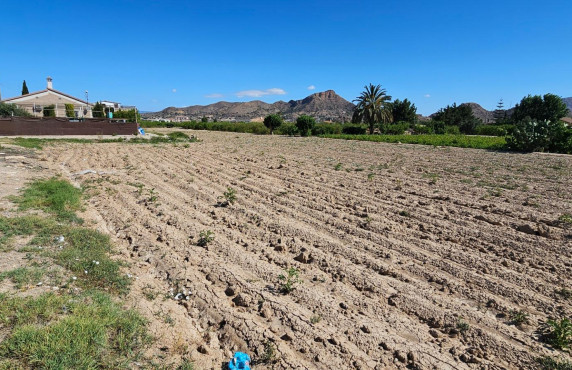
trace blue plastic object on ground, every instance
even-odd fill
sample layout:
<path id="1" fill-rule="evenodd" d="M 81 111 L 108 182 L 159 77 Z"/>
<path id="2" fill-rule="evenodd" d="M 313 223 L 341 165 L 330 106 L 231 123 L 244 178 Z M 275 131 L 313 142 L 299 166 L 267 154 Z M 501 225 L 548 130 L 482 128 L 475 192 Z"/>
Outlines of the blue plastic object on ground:
<path id="1" fill-rule="evenodd" d="M 145 135 L 145 132 L 142 127 L 139 127 L 138 130 L 139 134 L 144 135 Z"/>
<path id="2" fill-rule="evenodd" d="M 236 352 L 234 355 L 233 359 L 230 361 L 228 366 L 230 370 L 240 369 L 241 370 L 250 370 L 250 358 L 248 354 L 241 352 Z"/>

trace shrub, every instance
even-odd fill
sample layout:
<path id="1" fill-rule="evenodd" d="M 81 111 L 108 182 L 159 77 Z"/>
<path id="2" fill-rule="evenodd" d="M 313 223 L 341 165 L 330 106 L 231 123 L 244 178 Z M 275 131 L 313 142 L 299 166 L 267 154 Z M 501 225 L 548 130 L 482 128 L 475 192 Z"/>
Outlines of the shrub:
<path id="1" fill-rule="evenodd" d="M 431 128 L 433 134 L 444 134 L 445 132 L 445 123 L 441 121 L 432 120 L 426 125 Z M 458 128 L 458 126 L 453 126 L 456 127 Z M 458 131 L 460 132 L 461 131 L 457 130 Z"/>
<path id="2" fill-rule="evenodd" d="M 113 117 L 119 119 L 125 119 L 129 121 L 130 122 L 137 122 L 141 120 L 141 118 L 139 114 L 135 109 L 131 109 L 129 110 L 118 110 L 113 113 Z"/>
<path id="3" fill-rule="evenodd" d="M 71 118 L 75 117 L 75 113 L 74 106 L 73 104 L 65 104 L 65 107 L 66 117 Z"/>
<path id="4" fill-rule="evenodd" d="M 415 134 L 432 134 L 433 132 L 432 128 L 431 126 L 423 125 L 415 125 L 413 129 Z"/>
<path id="5" fill-rule="evenodd" d="M 543 370 L 572 370 L 572 363 L 566 360 L 562 360 L 562 361 L 552 358 L 548 356 L 544 356 L 537 359 L 538 364 L 540 365 Z"/>
<path id="6" fill-rule="evenodd" d="M 511 132 L 514 127 L 513 125 L 478 125 L 475 130 L 475 134 L 479 135 L 494 136 L 505 136 Z"/>
<path id="7" fill-rule="evenodd" d="M 105 116 L 105 106 L 100 102 L 96 102 L 92 108 L 92 116 L 95 118 L 104 118 Z"/>
<path id="8" fill-rule="evenodd" d="M 18 107 L 14 104 L 0 103 L 0 117 L 6 117 L 15 116 L 28 117 L 32 115 L 25 110 Z"/>
<path id="9" fill-rule="evenodd" d="M 540 151 L 546 151 L 564 153 L 572 153 L 572 130 L 568 129 L 564 123 L 560 121 L 553 122 L 549 121 L 539 121 L 527 119 L 516 124 L 512 132 L 512 135 L 507 137 L 507 147 L 513 150 L 525 152 Z"/>
<path id="10" fill-rule="evenodd" d="M 298 130 L 295 124 L 291 123 L 283 123 L 276 131 L 278 134 L 282 135 L 286 135 L 293 136 L 297 134 L 298 134 Z"/>
<path id="11" fill-rule="evenodd" d="M 342 126 L 341 124 L 333 123 L 317 123 L 312 130 L 312 135 L 316 135 L 317 136 L 327 134 L 341 134 L 342 132 Z"/>
<path id="12" fill-rule="evenodd" d="M 453 135 L 459 135 L 461 134 L 458 126 L 447 126 L 447 124 L 444 128 L 444 134 Z"/>
<path id="13" fill-rule="evenodd" d="M 302 115 L 297 118 L 296 122 L 296 126 L 301 136 L 309 136 L 316 123 L 314 118 L 310 116 L 306 115 Z"/>
<path id="14" fill-rule="evenodd" d="M 344 134 L 351 135 L 362 135 L 366 134 L 367 129 L 365 126 L 361 125 L 344 125 L 342 129 L 342 133 Z"/>
<path id="15" fill-rule="evenodd" d="M 560 320 L 547 320 L 547 328 L 545 336 L 547 340 L 554 348 L 559 349 L 568 349 L 572 341 L 572 322 L 567 318 L 563 318 Z"/>
<path id="16" fill-rule="evenodd" d="M 278 114 L 272 114 L 265 117 L 263 122 L 265 126 L 269 129 L 271 134 L 273 133 L 273 130 L 277 128 L 283 124 L 283 120 L 281 116 Z"/>
<path id="17" fill-rule="evenodd" d="M 399 122 L 396 124 L 382 125 L 380 130 L 382 134 L 397 135 L 402 135 L 410 126 L 410 124 L 406 122 Z"/>

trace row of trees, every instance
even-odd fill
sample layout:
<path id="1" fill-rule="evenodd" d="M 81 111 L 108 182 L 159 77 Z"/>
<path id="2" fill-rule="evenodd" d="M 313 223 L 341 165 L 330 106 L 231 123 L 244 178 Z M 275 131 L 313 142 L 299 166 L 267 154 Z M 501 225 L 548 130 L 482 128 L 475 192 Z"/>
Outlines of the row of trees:
<path id="1" fill-rule="evenodd" d="M 310 136 L 316 124 L 315 118 L 307 115 L 300 115 L 297 119 L 295 125 L 298 133 L 302 136 Z M 280 114 L 273 114 L 266 116 L 263 122 L 265 126 L 269 129 L 271 134 L 273 134 L 274 130 L 278 128 L 284 124 L 284 120 Z"/>

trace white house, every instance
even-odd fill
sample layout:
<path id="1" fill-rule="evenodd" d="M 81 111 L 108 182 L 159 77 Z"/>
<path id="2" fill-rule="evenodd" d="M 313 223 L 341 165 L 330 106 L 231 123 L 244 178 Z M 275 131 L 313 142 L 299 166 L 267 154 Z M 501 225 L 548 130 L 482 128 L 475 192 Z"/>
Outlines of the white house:
<path id="1" fill-rule="evenodd" d="M 54 89 L 51 77 L 47 77 L 47 89 L 12 98 L 1 100 L 0 102 L 5 103 L 14 104 L 20 108 L 24 109 L 36 117 L 42 117 L 43 113 L 44 107 L 53 105 L 57 117 L 66 117 L 66 113 L 65 104 L 72 104 L 74 107 L 74 116 L 80 118 L 93 118 L 92 109 L 93 105 L 83 100 L 74 97 Z"/>

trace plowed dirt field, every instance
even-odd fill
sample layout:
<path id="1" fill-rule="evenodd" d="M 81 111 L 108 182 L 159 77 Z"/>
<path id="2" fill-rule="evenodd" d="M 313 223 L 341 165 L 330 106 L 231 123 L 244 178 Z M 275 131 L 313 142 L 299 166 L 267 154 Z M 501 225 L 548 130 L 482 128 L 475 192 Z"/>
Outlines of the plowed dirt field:
<path id="1" fill-rule="evenodd" d="M 535 368 L 538 356 L 571 357 L 541 341 L 540 329 L 549 318 L 558 319 L 572 316 L 572 300 L 566 293 L 572 290 L 572 226 L 565 217 L 572 213 L 572 158 L 568 156 L 506 153 L 454 148 L 209 132 L 190 132 L 203 141 L 186 145 L 96 144 L 61 144 L 45 147 L 39 154 L 43 164 L 89 189 L 89 212 L 96 212 L 99 225 L 114 236 L 122 259 L 128 261 L 136 282 L 127 302 L 146 312 L 161 342 L 158 350 L 168 362 L 169 356 L 189 356 L 198 368 L 220 368 L 234 350 L 250 353 L 259 368 L 321 368 L 325 369 L 414 367 L 423 369 L 510 368 Z M 302 279 L 289 294 L 282 292 L 280 275 L 293 266 Z M 211 231 L 215 240 L 198 247 L 201 232 Z M 515 325 L 513 310 L 528 314 L 528 322 Z M 231 187 L 237 200 L 227 205 L 223 195 Z M 160 328 L 160 321 L 171 324 L 168 331 Z"/>

